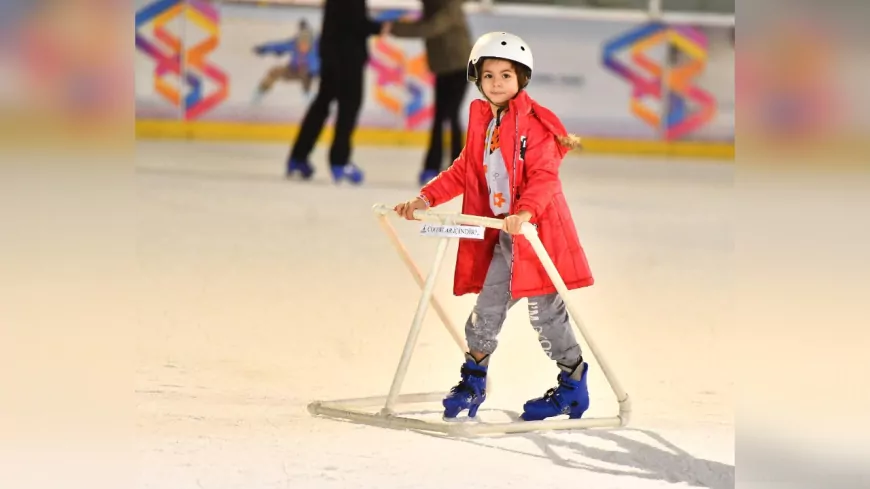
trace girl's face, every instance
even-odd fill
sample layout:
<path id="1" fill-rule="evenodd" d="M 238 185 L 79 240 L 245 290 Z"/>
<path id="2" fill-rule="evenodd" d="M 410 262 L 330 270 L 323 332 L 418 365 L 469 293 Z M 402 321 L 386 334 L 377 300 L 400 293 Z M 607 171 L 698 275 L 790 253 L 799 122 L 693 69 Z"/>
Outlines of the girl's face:
<path id="1" fill-rule="evenodd" d="M 518 93 L 519 89 L 517 75 L 512 63 L 506 60 L 500 59 L 486 59 L 481 66 L 482 77 L 481 86 L 484 93 L 494 105 L 504 105 Z"/>

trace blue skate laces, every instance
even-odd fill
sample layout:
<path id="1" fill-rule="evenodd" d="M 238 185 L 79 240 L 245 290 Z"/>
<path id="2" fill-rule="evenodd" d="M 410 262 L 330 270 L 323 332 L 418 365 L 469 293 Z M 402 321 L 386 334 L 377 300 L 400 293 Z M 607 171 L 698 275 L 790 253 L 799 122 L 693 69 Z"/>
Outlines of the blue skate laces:
<path id="1" fill-rule="evenodd" d="M 487 376 L 485 371 L 468 368 L 464 364 L 461 368 L 461 372 L 462 378 L 457 385 L 451 388 L 451 393 L 468 393 L 473 395 L 477 394 L 474 387 L 467 381 L 467 377 L 485 378 Z M 483 388 L 479 394 L 483 394 Z"/>

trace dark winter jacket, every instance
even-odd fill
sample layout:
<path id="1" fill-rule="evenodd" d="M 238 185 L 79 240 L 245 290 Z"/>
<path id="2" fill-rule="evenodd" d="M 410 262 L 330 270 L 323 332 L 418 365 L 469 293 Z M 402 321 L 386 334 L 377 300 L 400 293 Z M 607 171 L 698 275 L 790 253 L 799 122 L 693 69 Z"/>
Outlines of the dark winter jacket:
<path id="1" fill-rule="evenodd" d="M 415 22 L 398 22 L 392 26 L 391 33 L 397 37 L 411 37 L 424 38 L 427 52 L 428 63 L 431 71 L 436 74 L 443 74 L 465 70 L 472 46 L 470 33 L 465 14 L 462 8 L 463 0 L 422 0 L 423 12 L 421 19 Z"/>
<path id="2" fill-rule="evenodd" d="M 361 64 L 368 60 L 368 37 L 379 33 L 381 29 L 381 23 L 372 21 L 368 16 L 366 0 L 326 0 L 323 9 L 323 18 L 319 48 L 323 64 Z"/>

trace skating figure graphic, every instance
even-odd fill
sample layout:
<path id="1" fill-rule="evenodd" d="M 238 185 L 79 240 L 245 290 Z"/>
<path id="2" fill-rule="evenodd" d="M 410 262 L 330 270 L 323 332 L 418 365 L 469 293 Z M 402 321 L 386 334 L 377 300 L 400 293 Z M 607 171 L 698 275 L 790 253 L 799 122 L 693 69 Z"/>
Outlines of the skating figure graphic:
<path id="1" fill-rule="evenodd" d="M 318 39 L 306 20 L 302 19 L 299 23 L 299 29 L 296 36 L 287 40 L 273 41 L 258 45 L 253 48 L 254 52 L 257 56 L 273 55 L 278 56 L 290 55 L 290 59 L 286 64 L 273 67 L 267 71 L 258 86 L 254 98 L 254 103 L 259 103 L 278 80 L 289 81 L 300 81 L 305 99 L 309 100 L 312 93 L 312 83 L 319 76 L 320 66 L 320 61 L 318 53 Z"/>

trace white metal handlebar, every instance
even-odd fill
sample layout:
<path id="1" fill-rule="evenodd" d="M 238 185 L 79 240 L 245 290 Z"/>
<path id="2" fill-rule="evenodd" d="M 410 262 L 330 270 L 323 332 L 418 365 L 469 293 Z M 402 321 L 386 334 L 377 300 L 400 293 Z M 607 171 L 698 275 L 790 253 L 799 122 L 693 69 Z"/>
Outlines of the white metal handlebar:
<path id="1" fill-rule="evenodd" d="M 499 219 L 472 215 L 460 214 L 442 211 L 422 210 L 418 210 L 413 212 L 416 220 L 428 222 L 435 222 L 446 224 L 473 225 L 496 229 L 503 229 L 504 225 L 503 220 Z M 390 214 L 398 216 L 393 207 L 388 206 L 384 204 L 375 204 L 372 211 L 379 215 L 386 215 Z M 527 236 L 537 233 L 536 227 L 530 223 L 524 223 L 521 228 L 522 233 Z"/>

